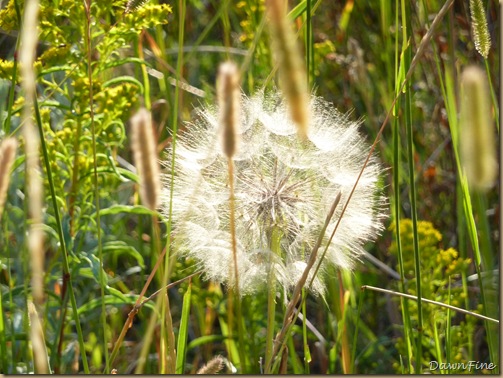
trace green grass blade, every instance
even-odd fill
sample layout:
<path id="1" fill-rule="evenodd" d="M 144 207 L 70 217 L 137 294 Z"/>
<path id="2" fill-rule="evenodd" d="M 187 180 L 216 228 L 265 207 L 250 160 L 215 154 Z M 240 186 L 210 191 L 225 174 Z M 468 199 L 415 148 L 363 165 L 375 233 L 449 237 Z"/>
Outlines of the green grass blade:
<path id="1" fill-rule="evenodd" d="M 63 260 L 63 271 L 66 276 L 70 277 L 70 271 L 68 259 L 68 253 L 63 231 L 63 226 L 61 221 L 52 171 L 43 126 L 37 99 L 35 97 L 34 102 L 35 116 L 40 135 L 41 147 L 48 178 L 52 202 L 54 210 L 54 214 L 56 221 L 59 240 L 61 249 L 61 253 Z M 84 369 L 87 375 L 89 373 L 89 369 L 86 355 L 83 335 L 78 315 L 78 309 L 72 282 L 71 277 L 68 281 L 68 287 L 73 313 L 73 317 L 75 322 Z"/>
<path id="2" fill-rule="evenodd" d="M 191 294 L 191 286 L 190 282 L 187 291 L 184 295 L 183 300 L 181 319 L 180 326 L 177 343 L 176 369 L 175 367 L 176 374 L 184 374 L 185 363 L 186 359 L 187 346 L 188 331 L 190 310 Z"/>

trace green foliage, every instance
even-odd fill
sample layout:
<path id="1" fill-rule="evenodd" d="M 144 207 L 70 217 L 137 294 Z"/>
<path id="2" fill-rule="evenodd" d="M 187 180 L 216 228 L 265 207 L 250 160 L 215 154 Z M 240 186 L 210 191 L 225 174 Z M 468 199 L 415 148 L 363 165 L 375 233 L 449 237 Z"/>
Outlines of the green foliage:
<path id="1" fill-rule="evenodd" d="M 91 373 L 102 373 L 124 326 L 128 325 L 110 367 L 122 375 L 135 371 L 142 348 L 146 349 L 145 374 L 160 373 L 170 333 L 175 339 L 179 372 L 193 373 L 217 355 L 224 356 L 226 374 L 241 368 L 237 350 L 245 353 L 246 369 L 238 373 L 258 374 L 263 371 L 268 322 L 278 331 L 291 293 L 287 290 L 277 295 L 275 312 L 268 318 L 266 292 L 242 298 L 243 342 L 235 335 L 239 325 L 233 324 L 234 340 L 228 340 L 228 297 L 226 288 L 197 275 L 188 280 L 161 291 L 164 278 L 173 283 L 201 270 L 196 260 L 179 258 L 170 244 L 178 235 L 168 234 L 171 220 L 141 205 L 138 193 L 139 180 L 129 147 L 128 119 L 139 106 L 152 106 L 159 160 L 166 159 L 162 151 L 175 142 L 174 128 L 184 133 L 195 116 L 194 107 L 215 101 L 214 86 L 218 63 L 230 59 L 240 66 L 243 91 L 248 95 L 278 85 L 265 15 L 266 1 L 146 1 L 40 0 L 39 36 L 34 67 L 37 79 L 37 101 L 46 147 L 40 154 L 43 184 L 44 282 L 45 301 L 39 311 L 51 368 L 56 373 L 84 373 L 83 349 Z M 409 218 L 414 206 L 421 221 L 418 225 L 422 297 L 498 318 L 497 298 L 499 293 L 497 264 L 499 187 L 473 198 L 475 211 L 458 189 L 461 181 L 455 162 L 455 106 L 458 102 L 454 77 L 480 53 L 484 56 L 493 99 L 491 117 L 497 119 L 499 50 L 490 47 L 490 36 L 500 33 L 496 2 L 470 1 L 471 7 L 457 3 L 434 29 L 430 26 L 445 1 L 404 1 L 336 2 L 312 0 L 312 39 L 307 38 L 305 13 L 309 0 L 290 1 L 291 21 L 305 53 L 312 52 L 310 89 L 345 113 L 350 121 L 362 120 L 361 131 L 372 142 L 394 100 L 399 65 L 404 66 L 399 46 L 408 46 L 413 58 L 427 30 L 434 33 L 409 80 L 411 145 L 402 143 L 406 131 L 400 127 L 406 109 L 400 96 L 391 117 L 397 117 L 396 146 L 391 141 L 390 125 L 386 126 L 374 153 L 388 168 L 396 155 L 397 165 L 382 173 L 382 189 L 387 198 L 398 192 L 400 200 L 390 200 L 390 215 Z M 387 232 L 366 250 L 383 264 L 377 267 L 364 257 L 352 273 L 326 269 L 328 291 L 322 297 L 309 296 L 301 308 L 305 323 L 297 319 L 287 340 L 286 373 L 344 373 L 350 358 L 350 373 L 379 374 L 409 372 L 406 341 L 417 341 L 417 303 L 408 300 L 409 312 L 401 312 L 402 303 L 378 292 L 360 293 L 362 284 L 397 290 L 396 246 Z M 13 135 L 20 142 L 0 222 L 0 373 L 34 373 L 27 304 L 31 299 L 31 258 L 26 235 L 30 226 L 22 115 L 25 102 L 16 45 L 26 0 L 4 0 L 0 12 L 0 140 Z M 423 372 L 429 372 L 428 362 L 499 362 L 498 350 L 488 351 L 497 334 L 479 319 L 423 303 Z M 400 230 L 407 294 L 417 295 L 411 220 L 403 219 Z M 137 308 L 137 304 L 160 289 L 159 297 L 168 293 L 172 323 L 153 299 Z M 479 235 L 482 254 L 481 277 L 474 268 L 475 248 L 470 241 Z M 60 224 L 52 204 L 48 170 L 42 159 L 44 151 L 48 156 Z M 142 299 L 140 294 L 158 260 L 159 267 Z M 406 195 L 414 183 L 418 202 L 412 204 Z M 94 178 L 93 136 L 96 140 L 97 183 Z M 77 307 L 73 311 L 69 297 L 71 279 Z M 69 273 L 65 274 L 62 244 L 66 245 Z M 489 299 L 484 309 L 480 293 L 483 284 Z M 413 333 L 408 340 L 402 323 L 412 324 Z M 88 20 L 90 26 L 90 58 L 86 41 Z M 410 25 L 401 25 L 402 12 L 410 17 Z M 100 205 L 100 225 L 97 221 L 96 199 Z M 86 20 L 86 4 L 90 4 L 90 19 Z M 413 161 L 407 165 L 408 147 Z M 80 348 L 79 337 L 83 338 L 86 348 Z M 166 262 L 159 254 L 166 249 Z M 76 328 L 75 316 L 83 329 Z"/>
<path id="2" fill-rule="evenodd" d="M 461 273 L 467 273 L 471 264 L 471 258 L 462 258 L 454 248 L 443 249 L 439 248 L 442 238 L 441 233 L 435 229 L 431 222 L 423 221 L 418 221 L 419 248 L 421 255 L 421 277 L 422 297 L 458 307 L 465 307 L 466 294 L 461 284 Z M 470 358 L 469 347 L 472 343 L 473 331 L 477 322 L 475 318 L 470 316 L 460 317 L 453 313 L 443 308 L 427 305 L 423 309 L 423 316 L 425 320 L 423 327 L 423 361 L 444 361 L 448 352 L 452 357 L 451 362 L 468 362 Z M 412 239 L 412 220 L 403 218 L 400 222 L 400 234 L 404 259 L 403 265 L 409 294 L 416 295 Z M 408 301 L 412 321 L 417 323 L 417 305 L 415 301 Z M 403 339 L 399 338 L 396 345 L 398 352 L 403 356 L 407 356 Z M 452 317 L 452 322 L 450 330 L 452 336 L 450 340 L 447 340 L 448 316 Z M 434 343 L 434 339 L 440 339 L 441 345 L 440 354 Z M 396 256 L 396 242 L 390 246 L 390 253 Z M 394 366 L 398 374 L 403 368 L 396 362 Z M 428 369 L 428 364 L 424 364 L 424 368 Z M 394 230 L 394 223 L 390 228 Z"/>

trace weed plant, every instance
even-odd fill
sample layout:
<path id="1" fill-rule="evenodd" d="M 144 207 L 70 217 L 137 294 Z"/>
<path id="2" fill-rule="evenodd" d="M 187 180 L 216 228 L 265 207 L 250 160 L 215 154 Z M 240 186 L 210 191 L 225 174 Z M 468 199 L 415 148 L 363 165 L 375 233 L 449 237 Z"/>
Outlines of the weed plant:
<path id="1" fill-rule="evenodd" d="M 135 1 L 3 0 L 0 13 L 0 373 L 149 373 L 286 373 L 301 374 L 500 373 L 499 308 L 499 175 L 496 168 L 499 134 L 499 9 L 496 0 L 296 1 L 207 0 Z M 307 148 L 328 118 L 336 124 L 334 135 L 317 135 L 317 150 Z M 232 131 L 244 119 L 265 124 L 261 132 Z M 258 160 L 251 159 L 240 146 L 247 143 L 257 150 L 269 148 Z M 246 198 L 241 183 L 253 192 Z M 347 138 L 349 128 L 359 136 Z"/>

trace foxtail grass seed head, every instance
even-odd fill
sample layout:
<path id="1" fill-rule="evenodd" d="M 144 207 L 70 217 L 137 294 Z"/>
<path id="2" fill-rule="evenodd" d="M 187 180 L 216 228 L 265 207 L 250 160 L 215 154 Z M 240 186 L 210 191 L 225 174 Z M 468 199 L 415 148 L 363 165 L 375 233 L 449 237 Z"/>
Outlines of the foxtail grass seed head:
<path id="1" fill-rule="evenodd" d="M 221 137 L 222 149 L 224 153 L 228 158 L 232 158 L 236 151 L 238 143 L 238 134 L 237 129 L 240 117 L 240 101 L 239 78 L 238 68 L 235 63 L 229 61 L 220 65 L 217 80 L 217 88 L 219 111 L 219 118 L 221 130 Z"/>
<path id="2" fill-rule="evenodd" d="M 487 59 L 491 45 L 491 39 L 489 34 L 486 16 L 483 4 L 481 0 L 470 0 L 470 8 L 472 24 L 472 29 L 475 47 L 478 52 L 486 59 Z"/>
<path id="3" fill-rule="evenodd" d="M 4 207 L 8 189 L 10 178 L 10 171 L 16 154 L 17 144 L 16 139 L 12 138 L 7 138 L 1 143 L 0 148 L 0 219 L 1 219 Z"/>
<path id="4" fill-rule="evenodd" d="M 221 356 L 217 356 L 213 358 L 209 361 L 209 362 L 198 370 L 196 374 L 200 374 L 205 375 L 209 374 L 213 375 L 218 373 L 224 368 L 225 364 L 224 358 Z"/>
<path id="5" fill-rule="evenodd" d="M 279 84 L 287 100 L 291 118 L 296 124 L 299 137 L 304 140 L 307 136 L 309 123 L 309 93 L 307 83 L 307 78 L 305 68 L 295 36 L 287 16 L 287 2 L 284 0 L 266 0 L 267 13 L 269 17 L 272 45 L 276 60 L 279 67 Z"/>
<path id="6" fill-rule="evenodd" d="M 143 204 L 154 211 L 159 205 L 160 181 L 160 172 L 157 157 L 153 126 L 151 113 L 147 109 L 142 108 L 135 114 L 131 120 L 132 140 L 132 148 L 134 155 L 135 162 L 140 178 L 140 196 Z"/>
<path id="7" fill-rule="evenodd" d="M 265 96 L 263 92 L 251 98 L 242 96 L 241 105 L 240 132 L 241 144 L 233 159 L 235 166 L 235 227 L 239 284 L 239 294 L 249 294 L 265 288 L 269 271 L 273 268 L 279 284 L 287 289 L 292 288 L 301 275 L 336 195 L 342 191 L 341 203 L 345 203 L 367 156 L 369 149 L 356 124 L 317 96 L 310 99 L 310 127 L 305 141 L 298 138 L 295 125 L 280 94 L 274 91 Z M 168 216 L 172 196 L 172 217 L 174 224 L 174 248 L 195 261 L 209 279 L 229 285 L 234 283 L 229 267 L 233 260 L 229 227 L 230 212 L 228 204 L 227 168 L 228 158 L 218 147 L 219 125 L 218 108 L 203 108 L 198 111 L 198 116 L 178 138 L 173 172 L 165 176 L 161 210 Z M 373 156 L 364 172 L 335 234 L 312 289 L 316 293 L 324 292 L 323 267 L 330 264 L 342 269 L 351 269 L 363 253 L 362 244 L 376 237 L 381 228 L 381 221 L 384 202 L 378 191 L 378 181 L 382 168 Z M 342 209 L 339 205 L 327 229 L 325 242 L 333 231 Z M 273 243 L 280 246 L 280 253 L 271 252 Z M 172 194 L 169 186 L 174 178 Z M 173 150 L 169 149 L 167 154 L 172 156 Z"/>
<path id="8" fill-rule="evenodd" d="M 134 12 L 137 10 L 149 1 L 150 0 L 128 0 L 124 13 L 126 14 Z"/>
<path id="9" fill-rule="evenodd" d="M 470 187 L 482 191 L 489 189 L 495 183 L 497 172 L 497 158 L 495 146 L 495 132 L 491 114 L 490 103 L 491 103 L 486 76 L 483 70 L 475 66 L 466 68 L 462 75 L 461 88 L 462 99 L 461 103 L 460 126 L 460 139 L 462 164 L 465 170 Z"/>

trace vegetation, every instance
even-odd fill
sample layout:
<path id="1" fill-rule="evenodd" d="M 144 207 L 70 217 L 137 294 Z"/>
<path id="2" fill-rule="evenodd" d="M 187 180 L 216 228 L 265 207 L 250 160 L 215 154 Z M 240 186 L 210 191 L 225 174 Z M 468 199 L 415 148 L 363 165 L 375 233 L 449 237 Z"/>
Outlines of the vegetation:
<path id="1" fill-rule="evenodd" d="M 307 374 L 477 373 L 500 374 L 499 256 L 500 218 L 497 160 L 499 132 L 499 49 L 492 43 L 500 33 L 497 1 L 409 0 L 355 2 L 288 1 L 288 16 L 282 19 L 281 2 L 212 0 L 135 1 L 3 0 L 0 12 L 0 373 L 149 373 L 274 373 Z M 259 118 L 260 111 L 277 116 L 270 122 L 275 131 L 233 135 L 232 121 Z M 240 139 L 258 149 L 274 146 L 249 163 L 234 145 Z M 245 96 L 241 119 L 231 98 L 241 98 L 225 86 L 240 86 Z M 249 205 L 260 195 L 286 202 L 289 211 L 265 201 L 255 207 Z M 315 130 L 326 131 L 323 147 L 309 148 Z M 331 173 L 348 175 L 344 185 L 331 182 Z M 256 191 L 244 197 L 240 183 Z M 257 97 L 263 105 L 258 112 L 251 100 Z M 200 185 L 198 173 L 210 184 Z M 298 135 L 289 130 L 298 124 Z M 280 165 L 288 158 L 296 163 Z"/>

